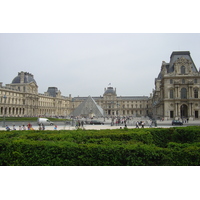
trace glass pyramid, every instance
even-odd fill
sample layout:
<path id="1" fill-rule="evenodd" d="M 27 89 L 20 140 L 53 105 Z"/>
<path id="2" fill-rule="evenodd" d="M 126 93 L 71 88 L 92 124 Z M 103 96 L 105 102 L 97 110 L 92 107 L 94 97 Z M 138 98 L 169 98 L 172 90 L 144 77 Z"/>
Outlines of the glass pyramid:
<path id="1" fill-rule="evenodd" d="M 98 117 L 102 117 L 104 116 L 104 112 L 102 108 L 98 105 L 97 104 L 94 99 L 90 96 L 78 106 L 70 115 L 75 117 L 79 116 L 86 117 L 94 117 L 92 116 Z"/>

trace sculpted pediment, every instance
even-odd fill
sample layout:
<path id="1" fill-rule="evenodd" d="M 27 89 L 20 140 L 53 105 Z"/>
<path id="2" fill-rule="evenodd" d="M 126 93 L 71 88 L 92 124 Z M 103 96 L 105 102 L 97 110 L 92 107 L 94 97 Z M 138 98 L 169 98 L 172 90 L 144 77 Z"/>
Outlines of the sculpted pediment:
<path id="1" fill-rule="evenodd" d="M 30 84 L 29 82 L 29 86 L 33 87 L 37 87 L 37 85 L 33 82 L 31 82 Z"/>
<path id="2" fill-rule="evenodd" d="M 33 82 L 29 83 L 29 84 L 27 88 L 27 92 L 35 94 L 38 92 L 38 86 Z"/>
<path id="3" fill-rule="evenodd" d="M 180 57 L 180 58 L 176 60 L 175 64 L 178 65 L 191 65 L 192 63 L 192 62 L 184 57 Z"/>

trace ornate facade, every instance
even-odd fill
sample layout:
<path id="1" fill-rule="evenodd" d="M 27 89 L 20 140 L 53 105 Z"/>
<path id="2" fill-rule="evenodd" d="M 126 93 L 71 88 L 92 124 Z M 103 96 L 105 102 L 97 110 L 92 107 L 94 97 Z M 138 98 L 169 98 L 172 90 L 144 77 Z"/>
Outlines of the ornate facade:
<path id="1" fill-rule="evenodd" d="M 110 86 L 104 89 L 103 95 L 98 97 L 92 97 L 97 104 L 102 108 L 103 108 L 105 117 L 108 116 L 133 116 L 137 117 L 148 116 L 155 118 L 176 119 L 181 118 L 200 119 L 200 73 L 197 69 L 190 55 L 190 51 L 178 51 L 171 54 L 170 60 L 169 64 L 163 61 L 159 75 L 155 80 L 155 88 L 150 96 L 117 96 L 116 89 Z M 48 117 L 53 116 L 61 116 L 65 117 L 73 115 L 73 111 L 88 97 L 70 97 L 62 96 L 60 91 L 55 87 L 49 87 L 47 91 L 43 94 L 38 93 L 38 86 L 32 74 L 25 72 L 19 72 L 17 77 L 14 78 L 11 84 L 7 84 L 4 86 L 0 82 L 0 116 L 44 116 Z"/>
<path id="2" fill-rule="evenodd" d="M 61 92 L 55 87 L 49 87 L 47 91 L 43 94 L 38 94 L 38 87 L 36 82 L 32 74 L 25 72 L 19 72 L 17 77 L 14 78 L 11 84 L 6 84 L 6 86 L 0 85 L 0 116 L 6 115 L 7 116 L 64 116 L 62 117 L 72 116 L 74 110 L 88 97 L 76 97 L 72 98 L 71 95 L 69 97 L 61 96 Z M 103 96 L 93 97 L 93 98 L 98 105 L 104 109 L 105 116 L 147 116 L 149 107 L 149 97 L 145 96 L 117 96 L 116 91 L 113 87 L 108 87 L 104 92 Z"/>
<path id="3" fill-rule="evenodd" d="M 104 111 L 105 116 L 132 116 L 139 117 L 148 116 L 151 104 L 150 105 L 151 102 L 148 96 L 117 96 L 116 92 L 116 88 L 111 87 L 111 86 L 106 88 L 105 87 L 103 96 L 97 97 L 92 97 L 98 105 L 102 107 Z M 76 105 L 73 107 L 76 107 L 88 97 L 74 97 L 76 98 L 72 98 L 72 105 Z"/>
<path id="4" fill-rule="evenodd" d="M 155 89 L 153 92 L 152 104 L 153 116 L 155 118 L 159 117 L 167 119 L 181 119 L 185 118 L 192 119 L 199 119 L 200 115 L 200 97 L 199 93 L 200 89 L 200 74 L 195 65 L 190 55 L 190 51 L 178 51 L 172 53 L 170 59 L 169 64 L 163 61 L 160 72 L 158 76 L 155 80 Z"/>
<path id="5" fill-rule="evenodd" d="M 69 115 L 70 111 L 70 105 L 71 97 L 65 97 L 61 96 L 61 92 L 55 87 L 48 88 L 48 91 L 43 94 L 38 94 L 38 87 L 36 82 L 32 74 L 25 72 L 19 72 L 17 77 L 14 78 L 11 84 L 7 84 L 4 86 L 0 82 L 0 116 L 6 115 L 7 116 L 65 116 Z"/>

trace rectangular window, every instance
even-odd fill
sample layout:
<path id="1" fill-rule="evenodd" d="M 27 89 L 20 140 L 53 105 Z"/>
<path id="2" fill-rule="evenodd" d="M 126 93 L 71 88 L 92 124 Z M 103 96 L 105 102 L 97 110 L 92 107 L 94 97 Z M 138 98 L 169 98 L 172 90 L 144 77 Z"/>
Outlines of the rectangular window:
<path id="1" fill-rule="evenodd" d="M 170 118 L 173 118 L 174 117 L 173 112 L 174 111 L 170 111 Z"/>
<path id="2" fill-rule="evenodd" d="M 170 98 L 173 99 L 173 90 L 171 88 L 170 93 Z"/>
<path id="3" fill-rule="evenodd" d="M 195 118 L 198 118 L 198 111 L 195 111 Z"/>
<path id="4" fill-rule="evenodd" d="M 194 98 L 198 98 L 198 90 L 196 88 L 194 91 Z"/>

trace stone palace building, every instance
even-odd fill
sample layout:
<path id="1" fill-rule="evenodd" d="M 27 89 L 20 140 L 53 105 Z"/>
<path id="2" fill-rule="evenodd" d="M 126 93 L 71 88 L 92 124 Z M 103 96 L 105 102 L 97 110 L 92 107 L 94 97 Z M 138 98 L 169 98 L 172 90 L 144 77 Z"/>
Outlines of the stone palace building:
<path id="1" fill-rule="evenodd" d="M 188 51 L 180 51 L 171 53 L 170 63 L 162 62 L 161 70 L 158 76 L 155 80 L 155 88 L 150 96 L 117 96 L 116 88 L 110 86 L 104 89 L 104 93 L 100 96 L 91 98 L 103 109 L 105 117 L 114 116 L 129 116 L 136 117 L 149 116 L 153 118 L 163 118 L 167 119 L 182 118 L 199 119 L 200 99 L 199 95 L 200 83 L 200 74 L 195 65 Z M 45 93 L 43 94 L 38 93 L 38 86 L 32 74 L 25 72 L 19 72 L 17 76 L 13 79 L 12 83 L 4 85 L 1 81 L 0 86 L 0 116 L 41 116 L 52 117 L 59 116 L 66 117 L 73 116 L 73 111 L 82 103 L 89 97 L 80 97 L 62 96 L 57 87 L 49 87 Z M 92 111 L 88 108 L 88 116 Z"/>
<path id="2" fill-rule="evenodd" d="M 180 119 L 187 118 L 192 120 L 195 119 L 199 119 L 200 115 L 200 97 L 199 93 L 200 89 L 200 73 L 197 69 L 192 59 L 189 51 L 180 51 L 176 52 L 172 52 L 169 63 L 163 61 L 162 63 L 160 72 L 158 76 L 155 80 L 155 89 L 153 90 L 152 105 L 152 113 L 155 118 L 161 117 L 167 119 Z"/>

